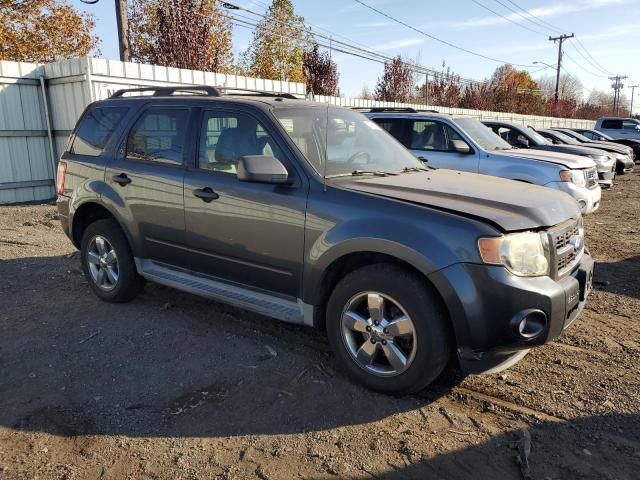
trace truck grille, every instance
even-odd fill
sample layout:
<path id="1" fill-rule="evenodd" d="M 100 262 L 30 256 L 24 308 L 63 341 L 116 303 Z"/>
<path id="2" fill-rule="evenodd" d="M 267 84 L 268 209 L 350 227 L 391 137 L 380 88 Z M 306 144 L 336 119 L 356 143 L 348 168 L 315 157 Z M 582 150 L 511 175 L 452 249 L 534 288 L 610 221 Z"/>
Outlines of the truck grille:
<path id="1" fill-rule="evenodd" d="M 561 277 L 570 272 L 579 261 L 584 251 L 584 241 L 579 228 L 578 221 L 574 220 L 570 221 L 560 225 L 549 232 L 550 239 L 552 263 L 555 267 L 555 277 Z"/>
<path id="2" fill-rule="evenodd" d="M 587 184 L 588 188 L 593 188 L 598 185 L 598 175 L 596 167 L 589 169 L 586 172 L 586 176 Z"/>

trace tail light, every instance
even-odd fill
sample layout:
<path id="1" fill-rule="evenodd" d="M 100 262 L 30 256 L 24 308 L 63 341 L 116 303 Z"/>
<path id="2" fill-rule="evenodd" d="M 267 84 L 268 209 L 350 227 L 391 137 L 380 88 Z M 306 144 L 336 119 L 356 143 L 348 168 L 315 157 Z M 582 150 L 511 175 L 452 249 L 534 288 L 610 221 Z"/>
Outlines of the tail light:
<path id="1" fill-rule="evenodd" d="M 67 171 L 67 163 L 62 161 L 58 163 L 56 180 L 56 187 L 58 195 L 63 195 L 64 193 L 65 180 Z"/>

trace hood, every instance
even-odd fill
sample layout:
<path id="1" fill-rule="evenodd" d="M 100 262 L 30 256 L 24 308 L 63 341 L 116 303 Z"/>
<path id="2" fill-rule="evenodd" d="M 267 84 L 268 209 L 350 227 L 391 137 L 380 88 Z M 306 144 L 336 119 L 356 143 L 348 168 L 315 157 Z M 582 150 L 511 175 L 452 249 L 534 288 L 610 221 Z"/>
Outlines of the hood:
<path id="1" fill-rule="evenodd" d="M 591 142 L 582 144 L 586 147 L 601 149 L 610 152 L 621 153 L 619 154 L 628 155 L 632 151 L 631 147 L 611 142 L 606 142 L 595 141 Z"/>
<path id="2" fill-rule="evenodd" d="M 578 218 L 580 214 L 578 203 L 565 193 L 552 189 L 484 175 L 441 169 L 425 172 L 407 173 L 393 176 L 379 177 L 344 177 L 335 182 L 345 188 L 409 202 L 476 218 L 493 224 L 503 231 L 515 231 L 544 228 L 559 224 L 571 218 Z"/>
<path id="3" fill-rule="evenodd" d="M 492 152 L 490 155 L 503 156 L 514 156 L 552 163 L 561 165 L 571 169 L 581 169 L 594 167 L 595 165 L 592 159 L 582 156 L 543 150 L 525 149 L 513 149 L 509 150 Z"/>
<path id="4" fill-rule="evenodd" d="M 553 144 L 551 145 L 540 145 L 532 146 L 531 149 L 536 151 L 541 150 L 581 156 L 595 155 L 608 156 L 609 152 L 599 149 L 596 147 L 579 146 L 575 145 L 557 145 Z"/>

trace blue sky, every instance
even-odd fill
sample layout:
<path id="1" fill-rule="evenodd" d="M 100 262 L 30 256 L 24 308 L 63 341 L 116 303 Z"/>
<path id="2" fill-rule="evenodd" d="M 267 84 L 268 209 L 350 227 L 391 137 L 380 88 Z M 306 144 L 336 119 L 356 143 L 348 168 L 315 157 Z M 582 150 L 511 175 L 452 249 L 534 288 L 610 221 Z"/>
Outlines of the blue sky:
<path id="1" fill-rule="evenodd" d="M 434 36 L 482 54 L 514 63 L 530 65 L 537 61 L 555 65 L 557 58 L 557 47 L 546 38 L 554 32 L 525 20 L 544 21 L 569 33 L 574 33 L 596 62 L 610 73 L 628 75 L 625 85 L 640 84 L 640 0 L 584 0 L 578 1 L 540 0 L 457 0 L 446 2 L 418 0 L 362 0 L 370 5 Z M 417 60 L 423 65 L 439 69 L 444 61 L 455 72 L 467 78 L 484 79 L 500 64 L 449 47 L 388 19 L 351 0 L 294 0 L 295 10 L 322 33 L 329 31 L 341 40 L 348 39 L 379 51 L 389 56 L 401 54 Z M 340 73 L 340 90 L 347 96 L 357 95 L 365 82 L 372 90 L 382 70 L 381 64 L 335 52 L 334 57 Z M 564 66 L 569 73 L 579 77 L 587 89 L 611 90 L 607 74 L 585 60 L 588 56 L 575 40 L 566 40 Z M 118 59 L 115 13 L 113 0 L 100 0 L 96 5 L 86 5 L 77 0 L 70 0 L 77 8 L 94 13 L 97 18 L 96 32 L 102 39 L 102 57 Z M 234 34 L 234 49 L 239 52 L 246 48 L 251 38 L 251 31 L 236 27 Z M 270 0 L 235 0 L 231 3 L 259 13 L 263 13 Z M 551 68 L 533 74 L 545 65 L 539 64 L 528 68 L 536 79 L 542 75 L 555 75 Z M 640 87 L 636 91 L 636 111 L 640 111 Z M 630 97 L 630 89 L 625 88 L 622 93 Z M 496 16 L 482 5 L 505 17 Z M 535 33 L 522 27 L 525 26 L 540 33 Z M 506 8 L 516 10 L 519 15 Z"/>

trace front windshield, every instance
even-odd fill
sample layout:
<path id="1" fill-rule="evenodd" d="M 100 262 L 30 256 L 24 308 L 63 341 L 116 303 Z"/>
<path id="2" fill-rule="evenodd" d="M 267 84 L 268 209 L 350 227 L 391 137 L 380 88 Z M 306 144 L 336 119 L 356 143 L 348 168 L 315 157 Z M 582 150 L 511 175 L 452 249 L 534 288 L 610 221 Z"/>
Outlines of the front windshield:
<path id="1" fill-rule="evenodd" d="M 533 138 L 537 145 L 538 144 L 544 145 L 551 144 L 551 142 L 541 135 L 535 130 L 531 127 L 529 125 L 526 129 L 527 133 Z"/>
<path id="2" fill-rule="evenodd" d="M 379 173 L 400 172 L 406 169 L 424 168 L 424 164 L 415 157 L 383 129 L 360 113 L 340 108 L 320 106 L 287 108 L 275 108 L 273 112 L 290 138 L 317 172 L 328 177 L 365 172 Z"/>
<path id="3" fill-rule="evenodd" d="M 557 131 L 552 131 L 551 135 L 556 137 L 557 138 L 561 141 L 568 144 L 577 145 L 580 143 L 575 139 L 564 133 Z"/>
<path id="4" fill-rule="evenodd" d="M 590 132 L 596 136 L 596 138 L 599 138 L 604 139 L 609 141 L 614 140 L 613 137 L 601 132 L 593 130 L 589 130 L 589 132 Z"/>
<path id="5" fill-rule="evenodd" d="M 490 129 L 478 120 L 473 118 L 455 118 L 454 121 L 463 131 L 466 134 L 474 140 L 479 146 L 485 150 L 509 150 L 513 147 Z"/>
<path id="6" fill-rule="evenodd" d="M 569 136 L 576 139 L 581 142 L 586 143 L 588 143 L 592 141 L 592 140 L 577 132 L 571 131 L 562 131 L 562 133 L 564 133 Z"/>

